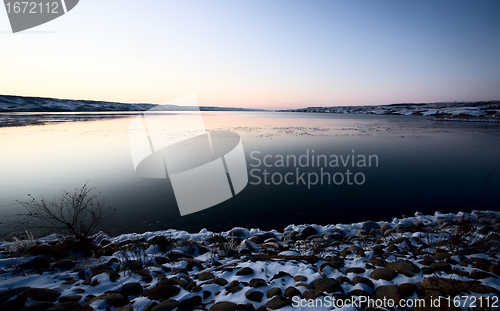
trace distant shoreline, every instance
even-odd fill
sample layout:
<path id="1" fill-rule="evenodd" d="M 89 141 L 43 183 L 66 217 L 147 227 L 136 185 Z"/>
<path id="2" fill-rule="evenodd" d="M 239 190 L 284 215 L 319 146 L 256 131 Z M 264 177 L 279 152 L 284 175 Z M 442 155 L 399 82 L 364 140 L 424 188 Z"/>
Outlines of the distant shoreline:
<path id="1" fill-rule="evenodd" d="M 444 121 L 495 122 L 500 122 L 500 101 L 496 100 L 490 101 L 464 102 L 417 103 L 409 103 L 369 106 L 344 106 L 322 107 L 310 107 L 298 109 L 294 109 L 278 110 L 278 112 L 295 112 L 318 113 L 353 114 L 393 115 L 403 115 L 428 116 L 434 118 L 431 120 Z"/>
<path id="2" fill-rule="evenodd" d="M 13 112 L 132 112 L 136 111 L 138 112 L 145 111 L 158 106 L 157 104 L 141 103 L 136 104 L 113 102 L 82 100 L 59 99 L 53 98 L 31 97 L 4 95 L 0 95 L 0 113 Z M 239 108 L 229 107 L 191 106 L 161 105 L 163 111 L 253 111 L 267 111 L 263 109 Z M 158 112 L 158 107 L 154 109 Z"/>

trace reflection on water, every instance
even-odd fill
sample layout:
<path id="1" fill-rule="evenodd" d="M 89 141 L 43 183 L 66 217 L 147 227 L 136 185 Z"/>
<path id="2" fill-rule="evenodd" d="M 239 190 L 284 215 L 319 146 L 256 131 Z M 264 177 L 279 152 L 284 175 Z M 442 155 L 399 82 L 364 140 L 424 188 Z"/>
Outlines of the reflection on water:
<path id="1" fill-rule="evenodd" d="M 0 217 L 16 214 L 15 200 L 26 200 L 28 193 L 50 199 L 61 195 L 61 189 L 70 190 L 87 182 L 101 192 L 107 203 L 119 208 L 108 228 L 112 233 L 173 228 L 197 231 L 204 227 L 213 230 L 223 230 L 237 226 L 283 229 L 289 223 L 331 223 L 386 219 L 412 214 L 418 211 L 426 213 L 471 210 L 475 208 L 484 185 L 483 179 L 490 170 L 500 162 L 500 124 L 469 123 L 430 121 L 422 117 L 253 112 L 204 112 L 203 116 L 207 129 L 215 131 L 231 131 L 240 134 L 244 146 L 249 171 L 262 177 L 265 169 L 270 176 L 275 173 L 275 181 L 299 168 L 301 173 L 321 176 L 321 167 L 282 167 L 274 164 L 268 167 L 257 163 L 266 155 L 275 160 L 277 155 L 299 157 L 307 152 L 329 156 L 378 155 L 378 166 L 349 168 L 353 174 L 362 173 L 366 180 L 362 185 L 325 183 L 308 186 L 294 180 L 294 184 L 258 184 L 255 177 L 249 176 L 249 183 L 243 191 L 235 197 L 219 205 L 188 216 L 180 217 L 169 179 L 144 179 L 135 174 L 128 143 L 127 129 L 133 115 L 111 114 L 94 122 L 77 121 L 39 125 L 0 128 L 0 144 L 2 148 L 0 159 L 1 178 Z M 488 186 L 484 206 L 494 209 L 500 208 L 500 172 L 496 172 Z M 345 174 L 347 168 L 341 167 L 323 167 L 323 172 Z M 70 119 L 74 117 L 60 114 L 47 118 Z M 2 225 L 1 232 L 9 231 Z"/>

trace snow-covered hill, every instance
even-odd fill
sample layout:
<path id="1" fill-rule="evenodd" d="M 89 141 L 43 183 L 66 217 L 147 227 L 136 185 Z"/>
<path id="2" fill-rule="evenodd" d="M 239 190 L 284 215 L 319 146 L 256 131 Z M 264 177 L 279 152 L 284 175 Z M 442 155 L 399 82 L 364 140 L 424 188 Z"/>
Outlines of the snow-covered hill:
<path id="1" fill-rule="evenodd" d="M 94 101 L 86 100 L 74 100 L 50 98 L 16 96 L 4 95 L 0 95 L 0 112 L 91 112 L 114 111 L 145 111 L 157 105 L 154 104 L 133 104 L 113 102 Z M 257 109 L 218 107 L 198 107 L 202 111 L 254 111 Z M 191 106 L 161 105 L 163 111 L 192 111 L 197 109 L 197 107 Z"/>
<path id="2" fill-rule="evenodd" d="M 500 121 L 500 101 L 483 101 L 479 102 L 451 102 L 429 103 L 404 103 L 387 105 L 371 106 L 345 106 L 323 107 L 311 107 L 300 109 L 281 110 L 287 112 L 302 112 L 325 113 L 333 113 L 348 114 L 346 113 L 361 114 L 392 115 L 410 115 L 431 116 L 445 120 L 449 119 L 472 120 L 493 120 Z"/>

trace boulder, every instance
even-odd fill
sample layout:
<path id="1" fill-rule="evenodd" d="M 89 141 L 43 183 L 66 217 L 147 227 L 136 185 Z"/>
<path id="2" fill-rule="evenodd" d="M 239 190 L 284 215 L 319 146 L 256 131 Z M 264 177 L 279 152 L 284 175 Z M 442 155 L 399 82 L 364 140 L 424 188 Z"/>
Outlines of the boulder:
<path id="1" fill-rule="evenodd" d="M 120 292 L 125 296 L 135 295 L 139 295 L 143 292 L 143 288 L 139 283 L 135 282 L 133 283 L 127 283 L 122 286 Z"/>
<path id="2" fill-rule="evenodd" d="M 144 292 L 143 295 L 151 299 L 152 300 L 158 300 L 167 299 L 176 295 L 180 292 L 179 288 L 173 285 L 161 285 L 152 288 Z"/>
<path id="3" fill-rule="evenodd" d="M 374 270 L 370 275 L 371 278 L 376 280 L 383 279 L 389 281 L 390 281 L 396 277 L 397 275 L 397 273 L 395 271 L 384 268 L 378 268 Z"/>
<path id="4" fill-rule="evenodd" d="M 275 287 L 273 288 L 268 291 L 267 290 L 266 297 L 269 298 L 270 298 L 274 296 L 278 296 L 282 294 L 282 291 L 280 287 Z"/>
<path id="5" fill-rule="evenodd" d="M 292 300 L 286 297 L 279 296 L 273 298 L 269 301 L 266 303 L 266 307 L 270 309 L 279 309 L 286 306 L 291 305 L 292 305 Z"/>
<path id="6" fill-rule="evenodd" d="M 374 288 L 374 284 L 373 283 L 370 279 L 364 277 L 358 276 L 354 276 L 352 280 L 352 284 L 355 285 L 359 283 L 365 284 L 370 287 L 373 288 Z"/>
<path id="7" fill-rule="evenodd" d="M 216 278 L 215 277 L 215 275 L 213 273 L 209 272 L 203 272 L 198 275 L 198 280 L 200 281 L 204 281 L 208 280 Z"/>
<path id="8" fill-rule="evenodd" d="M 152 307 L 151 311 L 171 311 L 178 307 L 180 305 L 178 301 L 171 299 L 167 299 L 153 307 Z"/>
<path id="9" fill-rule="evenodd" d="M 389 263 L 384 267 L 387 269 L 392 270 L 397 273 L 402 274 L 408 277 L 412 277 L 416 274 L 420 272 L 420 268 L 414 264 L 410 262 L 391 262 L 393 263 Z"/>
<path id="10" fill-rule="evenodd" d="M 253 290 L 252 290 L 245 292 L 245 297 L 249 300 L 256 302 L 261 302 L 264 294 L 262 292 Z"/>
<path id="11" fill-rule="evenodd" d="M 236 311 L 237 306 L 238 305 L 232 302 L 217 302 L 208 310 L 213 311 Z"/>
<path id="12" fill-rule="evenodd" d="M 375 297 L 378 299 L 391 299 L 396 303 L 394 304 L 399 305 L 400 300 L 404 299 L 403 294 L 402 296 L 401 291 L 397 285 L 388 285 L 386 286 L 379 286 L 376 290 Z"/>
<path id="13" fill-rule="evenodd" d="M 236 274 L 238 276 L 244 276 L 249 275 L 254 273 L 253 269 L 249 267 L 244 267 L 240 269 Z"/>
<path id="14" fill-rule="evenodd" d="M 321 278 L 323 279 L 318 279 L 314 281 L 313 285 L 315 289 L 319 291 L 331 293 L 338 292 L 343 292 L 343 290 L 341 286 L 336 280 L 329 278 Z"/>
<path id="15" fill-rule="evenodd" d="M 284 295 L 289 298 L 291 298 L 295 296 L 299 296 L 297 297 L 302 298 L 302 295 L 300 291 L 296 288 L 292 286 L 290 286 L 285 290 L 285 294 Z"/>
<path id="16" fill-rule="evenodd" d="M 20 298 L 23 299 L 29 298 L 36 301 L 45 301 L 56 302 L 59 297 L 61 293 L 55 290 L 44 288 L 31 288 L 24 291 L 20 294 Z"/>
<path id="17" fill-rule="evenodd" d="M 263 279 L 259 278 L 255 278 L 251 280 L 250 280 L 249 284 L 250 286 L 255 288 L 265 286 L 268 284 Z"/>

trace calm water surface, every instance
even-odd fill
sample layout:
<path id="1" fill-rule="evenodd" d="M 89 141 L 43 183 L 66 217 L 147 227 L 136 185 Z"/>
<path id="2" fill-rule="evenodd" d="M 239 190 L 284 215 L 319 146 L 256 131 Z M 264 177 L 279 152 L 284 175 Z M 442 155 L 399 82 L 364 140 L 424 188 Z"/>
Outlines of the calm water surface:
<path id="1" fill-rule="evenodd" d="M 211 230 L 224 230 L 237 226 L 281 230 L 289 224 L 314 223 L 320 224 L 389 219 L 414 214 L 416 210 L 423 213 L 469 211 L 475 209 L 484 186 L 484 179 L 490 170 L 500 163 L 500 124 L 431 121 L 423 117 L 253 112 L 203 112 L 204 121 L 208 130 L 231 130 L 241 136 L 246 155 L 250 182 L 242 192 L 233 198 L 216 206 L 181 218 L 169 179 L 144 179 L 135 174 L 128 141 L 127 128 L 134 115 L 78 116 L 59 114 L 47 116 L 45 120 L 33 122 L 33 116 L 15 116 L 27 120 L 24 124 L 35 124 L 21 127 L 12 126 L 0 128 L 0 201 L 1 233 L 9 232 L 4 221 L 20 210 L 15 200 L 27 200 L 27 194 L 48 199 L 60 196 L 61 189 L 70 190 L 81 186 L 86 182 L 100 192 L 108 204 L 117 207 L 118 211 L 107 225 L 107 230 L 113 234 L 133 231 L 139 232 L 172 228 L 198 231 L 203 228 Z M 379 166 L 363 167 L 341 167 L 323 167 L 323 172 L 345 174 L 348 168 L 352 174 L 363 173 L 364 183 L 360 185 L 325 183 L 308 186 L 296 180 L 296 169 L 307 180 L 307 174 L 321 174 L 321 168 L 309 163 L 309 167 L 275 167 L 280 155 L 298 158 L 305 153 L 340 157 L 377 155 Z M 500 168 L 490 179 L 483 205 L 491 209 L 500 209 Z M 276 184 L 287 172 L 294 185 L 274 185 L 270 178 L 273 173 Z M 180 111 L 163 117 L 178 117 L 184 115 Z M 268 167 L 258 163 L 266 154 Z M 264 168 L 268 173 L 268 185 L 264 184 Z"/>

